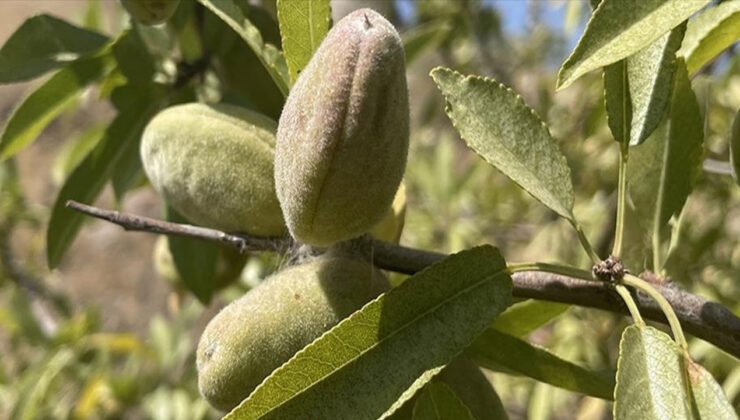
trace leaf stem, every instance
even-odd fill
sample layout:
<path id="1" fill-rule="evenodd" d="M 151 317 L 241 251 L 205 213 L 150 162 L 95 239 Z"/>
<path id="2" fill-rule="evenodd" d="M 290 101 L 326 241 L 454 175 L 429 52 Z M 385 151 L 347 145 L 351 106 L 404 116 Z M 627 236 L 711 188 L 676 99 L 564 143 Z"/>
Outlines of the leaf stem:
<path id="1" fill-rule="evenodd" d="M 642 317 L 637 306 L 628 289 L 623 285 L 617 284 L 615 288 L 617 292 L 621 297 L 625 303 L 635 323 L 639 326 L 645 326 L 645 322 Z"/>
<path id="2" fill-rule="evenodd" d="M 615 229 L 615 237 L 612 251 L 612 255 L 618 258 L 622 257 L 621 256 L 623 245 L 623 237 L 625 221 L 627 186 L 627 167 L 629 146 L 625 143 L 620 143 L 619 167 L 617 201 L 617 209 Z"/>
<path id="3" fill-rule="evenodd" d="M 585 234 L 581 225 L 576 222 L 572 219 L 569 219 L 569 221 L 574 229 L 575 229 L 578 236 L 579 241 L 591 260 L 593 264 L 598 264 L 601 260 L 594 250 L 587 238 Z"/>
<path id="4" fill-rule="evenodd" d="M 667 299 L 660 293 L 649 283 L 631 274 L 625 274 L 623 280 L 624 284 L 634 287 L 650 296 L 658 305 L 668 321 L 675 340 L 682 350 L 688 354 L 688 346 L 682 328 L 674 311 Z"/>
<path id="5" fill-rule="evenodd" d="M 511 263 L 507 264 L 507 271 L 511 274 L 518 272 L 533 271 L 537 271 L 550 273 L 592 281 L 595 281 L 591 272 L 574 267 L 540 262 L 526 262 L 524 263 Z"/>

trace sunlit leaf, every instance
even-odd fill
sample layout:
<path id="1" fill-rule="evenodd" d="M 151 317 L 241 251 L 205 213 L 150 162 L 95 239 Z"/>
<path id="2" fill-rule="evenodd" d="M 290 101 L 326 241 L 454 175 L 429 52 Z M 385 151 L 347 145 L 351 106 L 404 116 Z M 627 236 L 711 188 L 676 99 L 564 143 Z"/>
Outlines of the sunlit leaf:
<path id="1" fill-rule="evenodd" d="M 0 49 L 0 84 L 17 82 L 32 79 L 50 71 L 66 65 L 82 56 L 95 52 L 107 42 L 108 38 L 95 32 L 80 28 L 56 17 L 46 14 L 30 17 L 15 31 Z"/>
<path id="2" fill-rule="evenodd" d="M 468 356 L 484 367 L 496 369 L 500 367 L 530 377 L 539 381 L 576 392 L 605 399 L 612 399 L 614 386 L 614 379 L 610 376 L 595 373 L 568 361 L 564 360 L 544 349 L 533 345 L 528 342 L 493 329 L 487 329 L 470 347 L 466 352 Z"/>
<path id="3" fill-rule="evenodd" d="M 730 403 L 723 390 L 710 373 L 705 370 L 702 366 L 692 360 L 685 358 L 685 365 L 688 372 L 688 377 L 692 395 L 693 401 L 701 419 L 724 420 L 737 420 L 738 416 Z"/>
<path id="4" fill-rule="evenodd" d="M 494 80 L 477 76 L 466 76 L 446 68 L 438 67 L 430 73 L 447 101 L 446 112 L 463 139 L 473 150 L 544 204 L 566 219 L 573 220 L 572 210 L 574 197 L 570 171 L 565 158 L 543 121 L 523 101 L 519 95 Z"/>
<path id="5" fill-rule="evenodd" d="M 632 112 L 626 60 L 621 60 L 617 62 L 604 67 L 603 79 L 604 81 L 604 94 L 607 122 L 614 139 L 620 143 L 628 143 L 632 122 Z"/>
<path id="6" fill-rule="evenodd" d="M 492 328 L 504 333 L 517 337 L 525 337 L 534 331 L 542 327 L 569 309 L 571 305 L 560 303 L 530 299 L 525 301 L 514 304 L 509 307 L 493 321 Z"/>
<path id="7" fill-rule="evenodd" d="M 562 90 L 585 73 L 618 61 L 641 50 L 678 25 L 707 4 L 711 0 L 602 0 L 595 10 L 578 44 L 562 66 L 558 75 L 557 87 Z"/>
<path id="8" fill-rule="evenodd" d="M 496 249 L 488 245 L 455 254 L 419 273 L 365 306 L 298 353 L 289 361 L 274 372 L 244 401 L 228 415 L 229 419 L 301 418 L 306 412 L 317 418 L 374 419 L 383 414 L 421 374 L 433 368 L 445 365 L 487 327 L 490 323 L 508 304 L 511 292 L 511 281 L 506 271 L 505 262 Z"/>
<path id="9" fill-rule="evenodd" d="M 291 83 L 295 82 L 299 74 L 305 67 L 320 44 L 329 29 L 331 18 L 330 0 L 304 0 L 300 1 L 290 0 L 277 0 L 277 13 L 285 58 L 290 72 Z"/>
<path id="10" fill-rule="evenodd" d="M 109 53 L 105 52 L 95 56 L 78 60 L 61 70 L 24 99 L 8 120 L 0 139 L 0 159 L 6 159 L 16 154 L 33 142 L 49 123 L 59 116 L 64 110 L 78 98 L 86 87 L 101 78 L 113 63 Z"/>
<path id="11" fill-rule="evenodd" d="M 690 400 L 687 395 L 681 359 L 683 357 L 678 347 L 668 335 L 652 327 L 631 325 L 624 330 L 620 344 L 615 394 L 614 415 L 615 420 L 651 419 L 691 419 Z"/>
<path id="12" fill-rule="evenodd" d="M 234 0 L 197 0 L 225 22 L 248 44 L 270 75 L 276 85 L 284 96 L 287 96 L 289 89 L 289 77 L 287 65 L 281 52 L 271 44 L 266 44 L 263 40 L 263 38 L 256 26 L 248 19 L 244 15 L 242 11 L 237 5 Z"/>
<path id="13" fill-rule="evenodd" d="M 448 386 L 440 382 L 433 382 L 426 385 L 417 400 L 413 410 L 413 420 L 475 420 L 470 411 Z"/>
<path id="14" fill-rule="evenodd" d="M 724 1 L 714 7 L 710 8 L 693 19 L 689 21 L 685 39 L 677 54 L 685 59 L 689 74 L 694 74 L 723 51 L 740 39 L 740 0 Z"/>

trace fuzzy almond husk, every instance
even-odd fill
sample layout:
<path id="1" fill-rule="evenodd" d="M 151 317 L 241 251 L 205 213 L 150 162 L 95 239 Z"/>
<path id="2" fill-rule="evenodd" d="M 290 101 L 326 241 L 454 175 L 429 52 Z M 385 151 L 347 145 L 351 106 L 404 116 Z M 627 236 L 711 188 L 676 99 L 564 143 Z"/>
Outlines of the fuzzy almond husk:
<path id="1" fill-rule="evenodd" d="M 281 115 L 278 128 L 275 161 L 276 189 L 287 225 L 293 237 L 300 242 L 316 246 L 326 246 L 358 236 L 370 230 L 386 213 L 391 204 L 404 172 L 408 150 L 409 130 L 409 111 L 404 52 L 397 31 L 384 17 L 370 9 L 360 9 L 346 16 L 331 29 L 294 85 Z"/>
<path id="2" fill-rule="evenodd" d="M 263 236 L 277 236 L 285 233 L 285 226 L 275 192 L 273 172 L 275 122 L 262 115 L 240 107 L 225 104 L 211 105 L 192 103 L 168 108 L 154 117 L 144 131 L 141 143 L 141 157 L 146 174 L 154 187 L 173 208 L 189 220 L 197 224 L 230 232 L 240 232 Z"/>
<path id="3" fill-rule="evenodd" d="M 325 254 L 309 262 L 287 268 L 273 275 L 247 294 L 227 306 L 211 320 L 202 335 L 197 350 L 198 383 L 200 391 L 210 404 L 221 410 L 230 410 L 248 396 L 261 381 L 296 353 L 342 320 L 390 287 L 384 275 L 363 259 L 338 255 Z"/>

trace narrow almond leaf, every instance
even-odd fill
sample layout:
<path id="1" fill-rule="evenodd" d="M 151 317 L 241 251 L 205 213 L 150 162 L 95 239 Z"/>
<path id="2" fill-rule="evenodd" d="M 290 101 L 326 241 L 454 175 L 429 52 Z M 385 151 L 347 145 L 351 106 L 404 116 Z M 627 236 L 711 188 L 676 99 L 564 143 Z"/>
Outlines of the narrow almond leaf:
<path id="1" fill-rule="evenodd" d="M 640 144 L 657 128 L 663 117 L 671 96 L 676 59 L 676 52 L 680 46 L 686 27 L 684 23 L 677 27 L 634 55 L 626 59 L 628 84 L 629 88 L 632 114 L 629 142 L 632 146 Z"/>
<path id="2" fill-rule="evenodd" d="M 693 419 L 689 406 L 690 400 L 687 394 L 682 364 L 682 356 L 678 347 L 667 334 L 649 326 L 641 327 L 632 324 L 624 330 L 620 345 L 615 393 L 614 416 L 615 420 L 625 420 L 642 419 L 646 420 L 683 419 Z"/>
<path id="3" fill-rule="evenodd" d="M 723 51 L 740 39 L 740 0 L 733 0 L 724 2 L 703 12 L 695 18 L 689 21 L 685 39 L 677 54 L 685 59 L 689 74 L 694 74 Z"/>
<path id="4" fill-rule="evenodd" d="M 209 303 L 214 291 L 214 280 L 216 273 L 216 268 L 219 251 L 219 245 L 209 243 L 195 239 L 172 236 L 168 236 L 167 241 L 174 265 L 178 275 L 185 287 L 189 290 L 205 305 Z M 189 224 L 189 221 L 168 206 L 167 210 L 167 220 L 172 222 Z"/>
<path id="5" fill-rule="evenodd" d="M 688 359 L 684 359 L 688 374 L 689 381 L 691 388 L 694 404 L 699 414 L 699 419 L 724 420 L 737 420 L 738 416 L 729 401 L 722 388 L 716 381 L 713 376 L 700 365 L 692 360 Z"/>
<path id="6" fill-rule="evenodd" d="M 414 27 L 401 35 L 405 53 L 407 66 L 409 65 L 426 51 L 435 47 L 445 39 L 452 30 L 452 25 L 446 20 L 433 20 Z"/>
<path id="7" fill-rule="evenodd" d="M 736 182 L 740 186 L 740 108 L 736 113 L 732 126 L 732 129 L 730 141 L 730 157 L 733 170 L 733 175 Z"/>
<path id="8" fill-rule="evenodd" d="M 429 382 L 438 374 L 443 370 L 444 366 L 440 366 L 428 370 L 421 375 L 413 382 L 411 386 L 404 391 L 401 395 L 385 413 L 379 417 L 379 420 L 383 420 L 387 419 L 392 420 L 397 420 L 406 419 L 404 410 L 415 403 L 413 399 L 425 385 Z"/>
<path id="9" fill-rule="evenodd" d="M 82 132 L 77 139 L 65 142 L 55 158 L 51 170 L 53 182 L 59 186 L 82 161 L 99 142 L 102 138 L 104 133 L 105 125 L 95 125 Z"/>
<path id="10" fill-rule="evenodd" d="M 525 337 L 546 324 L 569 309 L 570 305 L 561 303 L 529 299 L 510 306 L 494 320 L 491 326 L 498 331 L 517 337 Z"/>
<path id="11" fill-rule="evenodd" d="M 306 66 L 328 31 L 331 20 L 330 0 L 277 0 L 277 13 L 284 54 L 290 74 L 291 83 L 295 82 L 299 74 Z"/>
<path id="12" fill-rule="evenodd" d="M 272 45 L 264 42 L 259 30 L 250 20 L 246 18 L 241 10 L 234 0 L 197 0 L 204 6 L 216 15 L 232 28 L 250 47 L 270 75 L 276 85 L 284 96 L 287 96 L 289 89 L 289 82 L 290 78 L 287 65 L 281 51 L 276 48 Z"/>
<path id="13" fill-rule="evenodd" d="M 475 420 L 470 411 L 456 395 L 452 389 L 443 383 L 439 382 L 431 382 L 425 386 L 414 406 L 412 420 Z"/>
<path id="14" fill-rule="evenodd" d="M 380 296 L 327 332 L 270 375 L 253 393 L 228 415 L 226 419 L 274 419 L 301 418 L 310 413 L 313 418 L 342 419 L 377 419 L 426 371 L 447 364 L 479 334 L 510 302 L 512 286 L 505 262 L 496 249 L 490 246 L 482 246 L 453 255 L 413 276 L 398 287 Z"/>
<path id="15" fill-rule="evenodd" d="M 159 106 L 154 92 L 146 92 L 152 95 L 141 96 L 140 101 L 121 111 L 107 128 L 99 143 L 71 174 L 62 187 L 56 199 L 52 212 L 47 232 L 47 262 L 50 268 L 56 268 L 60 262 L 63 255 L 71 244 L 79 230 L 85 217 L 81 214 L 66 208 L 66 201 L 75 200 L 85 203 L 92 203 L 103 188 L 120 158 L 132 149 L 138 149 L 139 138 L 146 123 Z"/>
<path id="16" fill-rule="evenodd" d="M 432 71 L 431 75 L 447 101 L 446 112 L 453 124 L 469 147 L 544 204 L 566 219 L 573 220 L 572 210 L 574 197 L 570 170 L 564 156 L 543 121 L 523 101 L 515 92 L 494 80 L 477 76 L 465 76 L 448 68 L 438 67 Z"/>
<path id="17" fill-rule="evenodd" d="M 646 142 L 631 149 L 627 169 L 629 193 L 636 210 L 647 229 L 647 233 L 653 236 L 655 245 L 661 243 L 660 239 L 667 227 L 667 223 L 672 216 L 679 214 L 700 173 L 703 154 L 703 122 L 696 97 L 692 89 L 683 60 L 678 60 L 669 112 L 661 125 Z M 653 248 L 654 253 L 661 251 Z M 657 270 L 663 267 L 652 267 Z"/>
<path id="18" fill-rule="evenodd" d="M 107 42 L 108 38 L 98 33 L 78 27 L 56 17 L 46 14 L 42 14 L 27 19 L 10 37 L 0 49 L 0 84 L 18 82 L 32 79 L 52 70 L 62 67 L 78 59 L 82 56 L 95 52 Z"/>
<path id="19" fill-rule="evenodd" d="M 562 90 L 585 73 L 621 60 L 641 50 L 678 25 L 707 4 L 711 0 L 604 0 L 599 3 L 575 49 L 563 64 L 558 75 L 557 88 Z"/>
<path id="20" fill-rule="evenodd" d="M 628 143 L 632 124 L 632 112 L 627 66 L 627 60 L 625 59 L 604 67 L 603 75 L 604 87 L 604 96 L 607 122 L 614 139 L 619 143 Z"/>
<path id="21" fill-rule="evenodd" d="M 26 97 L 10 117 L 0 138 L 0 161 L 13 156 L 32 143 L 48 124 L 56 118 L 71 104 L 79 97 L 87 86 L 101 78 L 112 65 L 113 61 L 109 53 L 102 53 L 96 56 L 81 59 L 71 64 L 57 73 Z"/>
<path id="22" fill-rule="evenodd" d="M 498 331 L 494 329 L 487 329 L 466 351 L 466 355 L 482 366 L 496 370 L 500 367 L 545 383 L 587 395 L 605 399 L 612 399 L 614 387 L 614 377 L 596 373 L 560 358 L 543 348 L 538 347 L 516 337 Z"/>

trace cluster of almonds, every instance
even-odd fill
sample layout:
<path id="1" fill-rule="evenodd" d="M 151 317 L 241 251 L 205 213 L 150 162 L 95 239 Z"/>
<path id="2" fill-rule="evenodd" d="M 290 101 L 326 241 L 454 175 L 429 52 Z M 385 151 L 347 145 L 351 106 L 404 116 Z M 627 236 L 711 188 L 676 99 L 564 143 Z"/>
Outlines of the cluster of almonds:
<path id="1" fill-rule="evenodd" d="M 228 411 L 249 395 L 272 371 L 333 326 L 391 287 L 387 278 L 366 259 L 340 244 L 371 231 L 382 239 L 397 241 L 403 222 L 398 220 L 404 197 L 400 185 L 406 163 L 409 134 L 409 112 L 404 53 L 398 33 L 388 21 L 373 10 L 363 9 L 351 13 L 332 28 L 291 90 L 278 124 L 263 115 L 232 105 L 187 104 L 172 107 L 158 114 L 148 125 L 141 141 L 141 155 L 145 170 L 153 186 L 174 209 L 193 222 L 226 231 L 276 237 L 288 233 L 299 243 L 326 250 L 320 255 L 304 259 L 300 264 L 284 268 L 222 310 L 206 327 L 196 352 L 200 391 L 214 407 Z M 474 364 L 460 358 L 438 378 L 459 390 L 459 395 L 482 420 L 500 411 L 488 383 Z"/>

